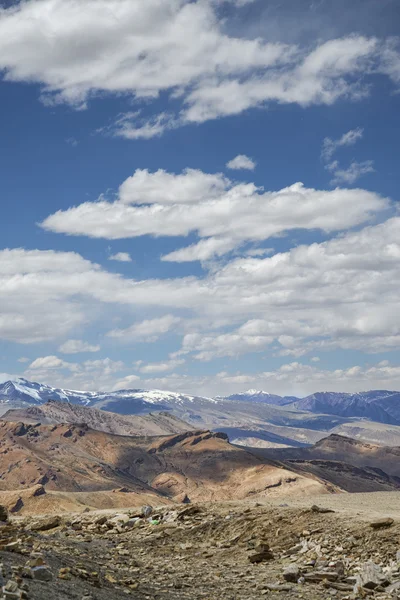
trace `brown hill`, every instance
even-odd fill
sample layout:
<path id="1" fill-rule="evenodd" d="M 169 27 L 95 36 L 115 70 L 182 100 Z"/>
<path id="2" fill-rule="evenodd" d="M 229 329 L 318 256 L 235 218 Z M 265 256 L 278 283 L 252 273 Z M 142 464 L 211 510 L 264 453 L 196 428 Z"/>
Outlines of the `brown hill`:
<path id="1" fill-rule="evenodd" d="M 42 485 L 46 491 L 73 493 L 96 493 L 110 491 L 116 488 L 125 489 L 126 505 L 133 504 L 131 494 L 142 495 L 151 494 L 165 501 L 187 493 L 191 500 L 226 500 L 253 497 L 326 493 L 335 489 L 314 477 L 305 476 L 277 466 L 266 459 L 261 460 L 252 453 L 229 444 L 225 435 L 206 431 L 187 432 L 167 437 L 138 437 L 118 436 L 90 429 L 85 425 L 47 425 L 15 423 L 3 421 L 0 425 L 0 491 L 17 491 Z"/>
<path id="2" fill-rule="evenodd" d="M 272 460 L 277 460 L 281 464 L 298 472 L 304 472 L 311 473 L 338 486 L 347 491 L 353 492 L 370 491 L 384 491 L 396 489 L 400 489 L 400 447 L 386 447 L 359 441 L 336 434 L 333 434 L 317 442 L 314 446 L 306 448 L 291 448 L 256 450 L 258 456 Z"/>
<path id="3" fill-rule="evenodd" d="M 122 415 L 60 401 L 50 400 L 42 405 L 31 406 L 20 409 L 9 410 L 0 419 L 15 422 L 50 424 L 73 423 L 85 423 L 89 428 L 118 435 L 150 436 L 159 435 L 166 435 L 190 430 L 192 426 L 170 413 L 162 412 L 151 413 L 144 415 Z"/>

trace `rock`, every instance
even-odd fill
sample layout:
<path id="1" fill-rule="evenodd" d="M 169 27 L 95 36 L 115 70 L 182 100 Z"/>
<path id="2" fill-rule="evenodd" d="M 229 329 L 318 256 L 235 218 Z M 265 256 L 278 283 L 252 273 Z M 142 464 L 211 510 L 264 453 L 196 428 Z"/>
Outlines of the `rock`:
<path id="1" fill-rule="evenodd" d="M 4 522 L 8 521 L 8 512 L 7 508 L 4 505 L 0 505 L 0 521 Z"/>
<path id="2" fill-rule="evenodd" d="M 41 581 L 50 581 L 54 578 L 53 577 L 52 573 L 48 567 L 44 565 L 43 565 L 32 568 L 32 573 L 33 579 L 35 579 Z"/>
<path id="3" fill-rule="evenodd" d="M 59 527 L 62 521 L 60 516 L 54 515 L 41 520 L 33 522 L 29 528 L 33 531 L 47 531 Z"/>
<path id="4" fill-rule="evenodd" d="M 254 549 L 248 556 L 249 561 L 252 563 L 258 563 L 262 562 L 266 560 L 273 560 L 274 556 L 269 547 L 268 543 L 262 543 L 257 546 Z"/>
<path id="5" fill-rule="evenodd" d="M 29 559 L 26 566 L 31 567 L 31 568 L 45 565 L 45 561 L 43 556 L 42 555 L 38 555 L 36 556 L 32 556 L 31 559 Z"/>
<path id="6" fill-rule="evenodd" d="M 95 524 L 100 526 L 106 523 L 108 519 L 109 518 L 105 515 L 103 515 L 101 516 L 96 518 L 94 522 Z"/>
<path id="7" fill-rule="evenodd" d="M 384 528 L 389 527 L 394 524 L 394 519 L 390 518 L 381 518 L 383 519 L 378 519 L 374 521 L 373 521 L 368 525 L 374 529 Z"/>
<path id="8" fill-rule="evenodd" d="M 303 576 L 307 582 L 316 583 L 326 580 L 329 581 L 335 581 L 339 578 L 337 572 L 329 571 L 314 571 L 309 573 L 305 573 Z"/>
<path id="9" fill-rule="evenodd" d="M 4 548 L 5 551 L 17 553 L 21 553 L 22 548 L 21 545 L 21 540 L 16 540 L 5 545 Z"/>
<path id="10" fill-rule="evenodd" d="M 400 580 L 394 582 L 390 585 L 387 587 L 385 591 L 390 594 L 394 594 L 392 593 L 397 592 L 400 590 Z"/>
<path id="11" fill-rule="evenodd" d="M 283 591 L 290 592 L 293 588 L 294 587 L 286 584 L 272 583 L 274 584 L 264 584 L 264 589 L 271 591 Z"/>
<path id="12" fill-rule="evenodd" d="M 32 491 L 32 497 L 36 497 L 47 494 L 43 485 L 37 484 Z"/>
<path id="13" fill-rule="evenodd" d="M 22 594 L 21 590 L 19 590 L 18 584 L 14 581 L 13 580 L 9 580 L 5 586 L 4 585 L 3 590 L 4 598 L 8 600 L 20 600 L 22 596 Z"/>
<path id="14" fill-rule="evenodd" d="M 371 561 L 363 564 L 359 573 L 356 578 L 355 591 L 357 591 L 361 588 L 369 589 L 373 590 L 379 586 L 390 583 L 386 579 L 381 567 L 377 565 Z"/>
<path id="15" fill-rule="evenodd" d="M 314 505 L 311 507 L 311 511 L 317 513 L 323 514 L 330 513 L 334 513 L 335 511 L 331 509 L 326 508 L 317 506 L 318 505 Z"/>
<path id="16" fill-rule="evenodd" d="M 188 504 L 191 502 L 190 499 L 186 493 L 182 493 L 174 497 L 174 501 L 180 503 L 184 504 Z"/>
<path id="17" fill-rule="evenodd" d="M 111 527 L 118 526 L 123 526 L 127 523 L 128 523 L 130 519 L 129 515 L 125 514 L 119 514 L 112 517 L 113 518 L 107 520 L 107 524 L 111 526 Z"/>
<path id="18" fill-rule="evenodd" d="M 66 567 L 59 569 L 58 578 L 60 579 L 67 580 L 71 579 L 70 569 L 69 567 Z"/>
<path id="19" fill-rule="evenodd" d="M 145 518 L 147 518 L 151 516 L 153 512 L 153 507 L 149 505 L 146 505 L 141 508 L 141 515 Z"/>
<path id="20" fill-rule="evenodd" d="M 340 591 L 347 592 L 352 592 L 354 587 L 350 585 L 345 583 L 338 582 L 324 581 L 322 585 L 326 588 L 333 589 Z"/>
<path id="21" fill-rule="evenodd" d="M 12 506 L 10 506 L 10 512 L 13 513 L 19 512 L 23 507 L 24 505 L 24 503 L 21 497 L 18 497 L 18 498 Z"/>
<path id="22" fill-rule="evenodd" d="M 292 564 L 288 566 L 284 569 L 283 575 L 283 579 L 288 582 L 297 582 L 300 576 L 300 570 L 297 564 Z"/>

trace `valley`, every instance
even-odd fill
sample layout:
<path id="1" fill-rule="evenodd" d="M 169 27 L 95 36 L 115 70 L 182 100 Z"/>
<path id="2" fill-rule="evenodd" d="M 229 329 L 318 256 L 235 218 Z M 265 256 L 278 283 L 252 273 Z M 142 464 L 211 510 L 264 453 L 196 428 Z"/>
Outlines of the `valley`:
<path id="1" fill-rule="evenodd" d="M 227 398 L 207 398 L 153 390 L 126 390 L 114 393 L 72 392 L 22 380 L 3 384 L 0 430 L 0 510 L 10 518 L 0 531 L 0 550 L 3 576 L 18 598 L 94 600 L 115 600 L 131 596 L 142 600 L 157 599 L 252 600 L 266 595 L 286 599 L 364 598 L 366 594 L 382 600 L 393 600 L 392 590 L 400 589 L 400 565 L 397 540 L 400 518 L 400 425 L 349 415 L 316 412 L 320 405 L 299 407 L 297 399 L 283 398 L 256 391 Z"/>

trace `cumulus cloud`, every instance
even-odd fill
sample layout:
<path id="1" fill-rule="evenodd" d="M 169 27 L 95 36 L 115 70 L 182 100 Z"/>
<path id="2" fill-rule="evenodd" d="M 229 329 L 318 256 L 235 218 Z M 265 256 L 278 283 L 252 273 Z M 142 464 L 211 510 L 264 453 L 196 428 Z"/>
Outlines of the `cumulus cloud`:
<path id="1" fill-rule="evenodd" d="M 90 360 L 79 363 L 67 362 L 54 355 L 39 357 L 32 362 L 24 373 L 25 378 L 47 383 L 56 387 L 62 387 L 71 389 L 86 390 L 93 390 L 110 389 L 117 373 L 121 372 L 125 366 L 122 361 L 114 361 L 109 358 L 105 358 L 97 360 Z"/>
<path id="2" fill-rule="evenodd" d="M 39 357 L 32 362 L 29 366 L 29 371 L 41 370 L 58 369 L 63 368 L 73 370 L 77 370 L 77 365 L 64 361 L 56 356 L 52 355 L 52 356 Z"/>
<path id="3" fill-rule="evenodd" d="M 256 166 L 256 162 L 249 157 L 245 155 L 237 155 L 236 157 L 229 161 L 226 165 L 227 168 L 235 170 L 254 170 Z"/>
<path id="4" fill-rule="evenodd" d="M 111 260 L 121 262 L 132 262 L 132 260 L 130 254 L 125 252 L 119 252 L 115 254 L 109 256 L 109 260 Z"/>
<path id="5" fill-rule="evenodd" d="M 79 353 L 86 352 L 94 353 L 100 351 L 100 345 L 92 345 L 82 340 L 70 339 L 63 343 L 59 348 L 59 352 L 66 354 L 75 354 Z"/>
<path id="6" fill-rule="evenodd" d="M 166 361 L 153 363 L 143 363 L 139 360 L 138 369 L 141 373 L 146 374 L 159 373 L 171 371 L 185 363 L 185 359 L 171 359 Z"/>
<path id="7" fill-rule="evenodd" d="M 0 10 L 0 66 L 6 80 L 17 82 L 32 82 L 40 84 L 42 101 L 50 107 L 65 102 L 81 109 L 86 107 L 93 96 L 108 94 L 126 94 L 147 105 L 164 91 L 174 107 L 178 105 L 177 113 L 164 112 L 151 115 L 145 120 L 138 111 L 120 115 L 107 131 L 131 139 L 148 138 L 162 134 L 166 129 L 190 122 L 200 122 L 275 102 L 305 106 L 316 104 L 330 105 L 340 98 L 358 100 L 368 94 L 369 78 L 377 72 L 399 82 L 398 52 L 396 42 L 354 35 L 299 47 L 291 44 L 273 43 L 261 38 L 251 39 L 229 35 L 218 6 L 222 2 L 206 0 L 169 0 L 160 4 L 159 0 L 70 0 L 28 0 Z M 238 11 L 251 0 L 229 0 Z"/>
<path id="8" fill-rule="evenodd" d="M 375 193 L 359 189 L 316 190 L 297 183 L 275 192 L 266 191 L 252 183 L 236 183 L 221 174 L 208 174 L 198 170 L 188 169 L 181 174 L 172 174 L 161 170 L 151 173 L 146 170 L 138 170 L 120 186 L 118 199 L 111 203 L 102 199 L 96 202 L 87 202 L 76 207 L 54 213 L 44 220 L 42 227 L 50 231 L 75 235 L 85 235 L 96 238 L 119 239 L 145 235 L 162 236 L 185 236 L 194 231 L 202 239 L 194 245 L 176 250 L 163 257 L 164 261 L 183 262 L 197 260 L 206 260 L 223 255 L 244 243 L 261 241 L 294 229 L 318 229 L 328 232 L 340 231 L 361 224 L 370 219 L 373 214 L 389 207 L 389 202 Z"/>
<path id="9" fill-rule="evenodd" d="M 313 365 L 306 365 L 299 362 L 292 362 L 284 364 L 276 370 L 252 372 L 235 372 L 221 371 L 215 375 L 197 376 L 175 373 L 149 378 L 142 378 L 135 376 L 128 376 L 117 381 L 114 385 L 114 389 L 125 389 L 133 386 L 154 389 L 163 389 L 192 394 L 208 396 L 223 395 L 240 391 L 246 391 L 249 387 L 257 389 L 265 389 L 276 394 L 305 396 L 316 391 L 325 390 L 341 392 L 357 392 L 374 387 L 378 389 L 400 389 L 400 366 L 388 363 L 365 366 L 354 364 L 344 369 L 321 369 Z"/>
<path id="10" fill-rule="evenodd" d="M 172 315 L 165 315 L 162 317 L 145 320 L 134 324 L 128 328 L 122 329 L 116 329 L 112 330 L 107 333 L 107 337 L 115 338 L 125 342 L 134 340 L 146 342 L 148 343 L 157 341 L 161 335 L 163 335 L 167 333 L 180 323 L 181 319 Z"/>
<path id="11" fill-rule="evenodd" d="M 108 272 L 75 253 L 47 251 L 5 250 L 0 252 L 0 338 L 26 343 L 62 339 L 67 331 L 89 324 L 94 314 L 110 307 L 137 307 L 148 312 L 149 318 L 109 332 L 109 337 L 126 342 L 152 341 L 172 331 L 182 336 L 182 348 L 164 361 L 148 364 L 147 373 L 163 373 L 154 369 L 179 369 L 180 364 L 171 361 L 210 360 L 256 352 L 295 357 L 338 349 L 355 350 L 371 353 L 399 350 L 400 330 L 398 319 L 400 267 L 400 217 L 395 216 L 385 221 L 323 242 L 304 245 L 270 256 L 244 256 L 214 267 L 202 277 L 188 277 L 139 281 Z M 32 361 L 25 374 L 29 378 L 56 383 L 69 382 L 76 387 L 114 385 L 116 369 L 123 371 L 121 380 L 130 375 L 120 362 L 86 361 L 80 366 L 49 353 Z M 378 370 L 377 377 L 382 377 L 387 371 Z M 145 362 L 139 368 L 147 368 Z"/>

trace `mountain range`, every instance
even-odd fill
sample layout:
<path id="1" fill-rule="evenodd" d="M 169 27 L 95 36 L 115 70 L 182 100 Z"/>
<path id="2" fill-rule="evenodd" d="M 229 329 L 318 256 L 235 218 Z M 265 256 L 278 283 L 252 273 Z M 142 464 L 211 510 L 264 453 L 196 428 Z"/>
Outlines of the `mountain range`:
<path id="1" fill-rule="evenodd" d="M 19 404 L 41 404 L 49 400 L 59 400 L 126 414 L 146 413 L 150 410 L 168 410 L 175 406 L 190 407 L 200 403 L 216 406 L 228 402 L 236 402 L 266 404 L 273 406 L 284 407 L 320 414 L 328 414 L 343 417 L 361 417 L 388 424 L 400 425 L 400 391 L 376 390 L 358 393 L 318 392 L 303 398 L 292 396 L 281 396 L 258 390 L 250 390 L 227 396 L 218 396 L 211 398 L 159 390 L 130 389 L 108 392 L 80 391 L 57 388 L 20 378 L 0 384 L 0 404 Z"/>
<path id="2" fill-rule="evenodd" d="M 161 413 L 168 413 L 192 427 L 225 432 L 234 443 L 246 446 L 265 447 L 299 447 L 312 444 L 332 433 L 347 435 L 362 440 L 383 445 L 400 445 L 400 392 L 382 390 L 370 391 L 354 394 L 347 393 L 321 392 L 302 398 L 291 396 L 280 396 L 256 390 L 212 398 L 159 390 L 130 389 L 107 392 L 81 391 L 58 388 L 20 378 L 0 384 L 0 415 L 10 410 L 43 407 L 50 400 L 78 407 L 94 408 L 103 415 L 105 411 L 118 414 L 119 418 Z M 114 433 L 128 434 L 138 426 L 126 421 L 117 423 L 116 415 L 105 430 Z M 37 421 L 48 422 L 43 414 Z M 168 432 L 156 428 L 154 432 Z M 75 421 L 86 421 L 77 416 Z M 57 417 L 55 422 L 60 422 L 61 417 Z M 25 419 L 30 417 L 23 411 Z M 52 411 L 47 407 L 47 414 Z"/>

